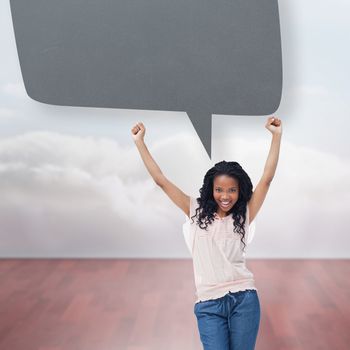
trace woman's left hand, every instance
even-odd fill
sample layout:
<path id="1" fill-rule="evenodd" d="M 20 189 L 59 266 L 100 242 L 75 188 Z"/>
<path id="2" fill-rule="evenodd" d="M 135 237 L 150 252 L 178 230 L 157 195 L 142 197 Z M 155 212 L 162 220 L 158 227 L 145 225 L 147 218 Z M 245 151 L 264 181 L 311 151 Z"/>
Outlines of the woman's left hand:
<path id="1" fill-rule="evenodd" d="M 282 122 L 279 118 L 273 117 L 269 117 L 267 120 L 265 127 L 267 129 L 273 134 L 282 134 Z"/>

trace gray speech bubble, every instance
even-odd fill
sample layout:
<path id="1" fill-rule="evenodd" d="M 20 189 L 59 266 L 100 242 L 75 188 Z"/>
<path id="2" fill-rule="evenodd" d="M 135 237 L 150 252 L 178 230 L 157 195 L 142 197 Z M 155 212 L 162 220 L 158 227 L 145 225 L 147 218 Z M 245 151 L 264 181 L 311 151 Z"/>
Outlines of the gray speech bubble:
<path id="1" fill-rule="evenodd" d="M 80 0 L 11 0 L 11 9 L 20 64 L 27 93 L 34 100 L 55 105 L 139 109 L 186 111 L 207 152 L 211 157 L 211 114 L 250 115 L 269 115 L 279 107 L 282 89 L 282 64 L 278 6 L 277 0 Z"/>

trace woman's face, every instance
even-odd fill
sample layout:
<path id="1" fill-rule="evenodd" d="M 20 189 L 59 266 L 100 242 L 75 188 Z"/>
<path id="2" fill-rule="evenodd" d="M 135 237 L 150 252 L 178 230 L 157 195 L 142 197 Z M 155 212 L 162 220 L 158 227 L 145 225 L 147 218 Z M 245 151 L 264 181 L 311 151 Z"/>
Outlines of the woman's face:
<path id="1" fill-rule="evenodd" d="M 218 214 L 222 216 L 226 216 L 228 211 L 233 207 L 238 200 L 239 194 L 239 185 L 238 181 L 234 178 L 227 175 L 219 175 L 214 178 L 213 183 L 213 195 L 214 199 L 218 205 L 218 209 L 217 210 Z"/>

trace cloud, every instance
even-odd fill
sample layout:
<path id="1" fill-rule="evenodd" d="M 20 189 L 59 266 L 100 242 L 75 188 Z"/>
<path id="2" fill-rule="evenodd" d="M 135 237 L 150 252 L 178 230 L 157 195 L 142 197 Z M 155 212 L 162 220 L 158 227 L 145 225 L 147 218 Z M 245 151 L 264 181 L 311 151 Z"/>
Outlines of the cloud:
<path id="1" fill-rule="evenodd" d="M 48 132 L 34 132 L 0 140 L 0 218 L 2 247 L 0 252 L 1 256 L 51 256 L 188 257 L 181 230 L 185 216 L 154 183 L 147 172 L 135 147 L 131 148 L 122 148 L 112 139 L 81 137 Z M 344 229 L 349 224 L 348 211 L 350 200 L 347 190 L 350 186 L 350 164 L 338 156 L 295 145 L 282 139 L 282 147 L 277 171 L 264 205 L 256 220 L 257 226 L 254 240 L 250 246 L 249 256 L 303 256 L 309 254 L 342 254 L 348 243 Z M 221 158 L 208 163 L 200 142 L 195 138 L 185 134 L 180 134 L 157 141 L 149 147 L 152 155 L 168 178 L 190 195 L 197 196 L 205 171 Z M 266 139 L 217 139 L 218 154 L 230 149 L 231 158 L 240 162 L 250 175 L 255 186 L 262 173 L 270 142 Z M 337 238 L 334 248 L 329 247 L 329 231 Z"/>
<path id="2" fill-rule="evenodd" d="M 0 172 L 2 179 L 2 190 L 5 191 L 4 184 L 6 184 L 6 191 L 22 188 L 23 193 L 35 195 L 36 199 L 40 195 L 51 199 L 57 206 L 59 202 L 64 206 L 70 205 L 73 198 L 80 199 L 82 205 L 87 204 L 86 199 L 81 198 L 81 194 L 91 192 L 100 193 L 107 192 L 106 187 L 107 182 L 110 186 L 120 189 L 128 176 L 137 177 L 136 157 L 130 157 L 130 151 L 122 150 L 115 141 L 107 139 L 100 139 L 89 137 L 84 138 L 50 132 L 33 132 L 5 139 L 0 142 Z"/>
<path id="3" fill-rule="evenodd" d="M 50 132 L 32 132 L 0 140 L 0 194 L 1 198 L 0 223 L 2 227 L 2 248 L 1 255 L 18 254 L 28 256 L 66 256 L 71 254 L 81 256 L 88 252 L 102 256 L 177 256 L 181 250 L 182 241 L 180 225 L 185 215 L 178 210 L 174 216 L 174 206 L 149 176 L 135 147 L 122 149 L 115 140 L 104 138 L 80 137 Z M 178 135 L 178 139 L 171 138 L 148 147 L 161 165 L 162 159 L 170 159 L 164 151 L 169 145 L 171 150 L 186 153 L 186 144 L 189 140 L 186 135 Z M 179 183 L 189 175 L 181 173 L 178 180 L 176 176 L 170 177 Z M 173 237 L 177 237 L 177 243 L 171 245 L 167 244 Z M 188 164 L 197 165 L 193 159 L 189 159 Z M 177 158 L 177 165 L 182 162 Z M 165 246 L 161 250 L 162 242 Z M 177 220 L 180 224 L 174 225 Z"/>

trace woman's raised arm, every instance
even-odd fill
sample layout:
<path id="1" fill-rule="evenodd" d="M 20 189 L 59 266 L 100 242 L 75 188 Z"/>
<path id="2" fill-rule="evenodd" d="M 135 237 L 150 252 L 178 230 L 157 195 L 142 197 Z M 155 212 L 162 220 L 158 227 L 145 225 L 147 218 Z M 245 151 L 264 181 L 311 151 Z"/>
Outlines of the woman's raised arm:
<path id="1" fill-rule="evenodd" d="M 278 161 L 282 132 L 282 123 L 280 119 L 271 117 L 267 121 L 265 126 L 272 134 L 272 139 L 270 148 L 268 156 L 265 165 L 263 174 L 253 193 L 251 198 L 248 204 L 249 210 L 249 222 L 253 221 L 261 207 L 264 201 L 269 188 L 275 174 L 276 169 Z"/>
<path id="2" fill-rule="evenodd" d="M 142 122 L 138 122 L 131 130 L 132 136 L 140 154 L 143 161 L 148 171 L 157 185 L 161 187 L 162 189 L 175 204 L 188 216 L 190 211 L 190 197 L 181 190 L 166 178 L 157 164 L 151 155 L 144 141 L 145 128 Z"/>

